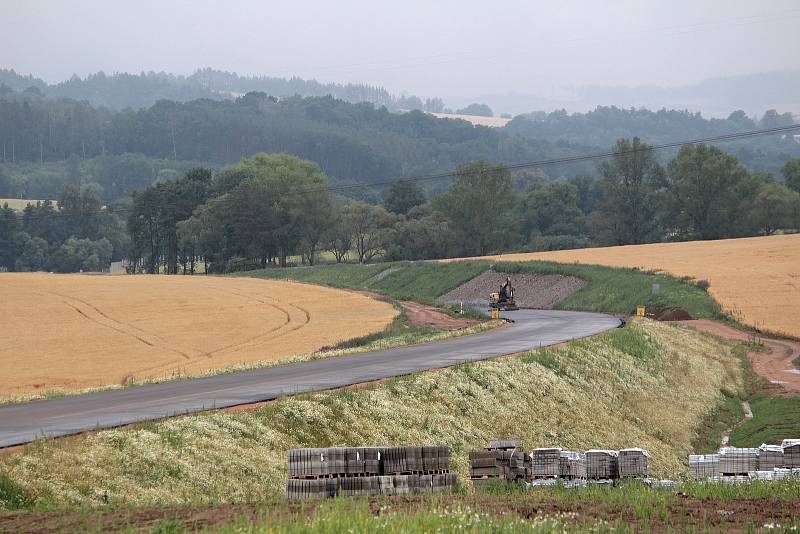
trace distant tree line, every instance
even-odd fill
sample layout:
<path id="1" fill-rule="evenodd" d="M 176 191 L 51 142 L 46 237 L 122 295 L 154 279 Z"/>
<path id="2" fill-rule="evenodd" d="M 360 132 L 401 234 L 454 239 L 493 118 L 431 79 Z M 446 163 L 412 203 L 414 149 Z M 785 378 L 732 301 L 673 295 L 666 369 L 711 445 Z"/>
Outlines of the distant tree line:
<path id="1" fill-rule="evenodd" d="M 328 97 L 303 98 L 291 97 L 279 101 L 262 93 L 250 93 L 233 101 L 196 100 L 188 103 L 161 101 L 146 110 L 113 112 L 73 100 L 50 100 L 30 91 L 0 96 L 0 193 L 10 197 L 56 197 L 65 180 L 46 191 L 41 181 L 29 187 L 26 178 L 12 180 L 12 176 L 49 175 L 54 163 L 72 161 L 70 172 L 79 166 L 82 173 L 97 178 L 104 199 L 113 200 L 140 188 L 144 180 L 154 181 L 161 169 L 176 169 L 183 173 L 190 167 L 185 162 L 200 162 L 213 167 L 230 164 L 258 152 L 287 153 L 316 162 L 334 183 L 379 181 L 391 177 L 447 171 L 470 159 L 517 162 L 576 155 L 581 148 L 527 139 L 495 129 L 474 126 L 464 121 L 439 119 L 418 111 L 398 114 L 366 103 L 352 104 Z M 591 165 L 555 166 L 549 171 L 555 175 L 591 171 Z M 137 179 L 116 180 L 103 175 L 131 175 L 118 168 L 128 162 L 136 166 Z M 111 174 L 105 170 L 110 164 L 118 167 Z M 143 172 L 142 163 L 152 167 L 150 172 Z"/>
<path id="2" fill-rule="evenodd" d="M 95 185 L 105 202 L 122 198 L 159 180 L 175 177 L 200 164 L 215 170 L 258 152 L 286 153 L 317 162 L 333 184 L 383 181 L 388 177 L 409 176 L 447 171 L 462 163 L 476 159 L 516 163 L 608 151 L 617 138 L 637 136 L 652 144 L 791 123 L 791 116 L 768 111 L 758 122 L 737 111 L 725 120 L 706 120 L 698 114 L 678 111 L 623 110 L 603 107 L 586 114 L 550 113 L 516 117 L 506 128 L 476 127 L 464 121 L 438 119 L 417 111 L 396 114 L 368 103 L 353 104 L 328 97 L 274 99 L 262 93 L 251 93 L 232 101 L 197 100 L 185 103 L 163 100 L 145 109 L 118 111 L 93 107 L 84 101 L 47 98 L 36 89 L 0 94 L 0 198 L 56 198 L 65 185 Z M 759 137 L 720 145 L 750 170 L 769 172 L 779 178 L 785 160 L 800 157 L 800 146 L 792 135 Z M 549 176 L 564 178 L 581 174 L 597 176 L 597 168 L 588 162 L 547 167 Z M 446 189 L 447 181 L 426 183 L 426 192 L 436 194 Z M 658 151 L 658 162 L 665 165 L 676 151 Z M 362 200 L 377 201 L 381 199 L 359 190 Z M 443 103 L 431 101 L 423 105 L 439 109 Z"/>
<path id="3" fill-rule="evenodd" d="M 333 261 L 413 260 L 484 254 L 514 250 L 550 250 L 579 247 L 763 235 L 800 229 L 800 159 L 786 163 L 787 185 L 762 174 L 751 174 L 730 155 L 708 145 L 684 146 L 665 168 L 657 162 L 650 147 L 636 138 L 618 140 L 613 158 L 600 165 L 601 180 L 578 176 L 568 180 L 532 179 L 523 191 L 515 186 L 515 175 L 505 166 L 476 161 L 457 167 L 450 189 L 430 199 L 416 182 L 400 179 L 385 191 L 382 206 L 343 198 L 328 189 L 328 180 L 316 164 L 283 154 L 258 154 L 214 175 L 198 168 L 179 179 L 163 182 L 134 195 L 128 223 L 131 241 L 131 258 L 136 271 L 154 273 L 197 272 L 219 272 L 287 265 L 289 256 L 298 256 L 303 264 L 315 265 L 322 251 L 329 251 Z"/>
<path id="4" fill-rule="evenodd" d="M 183 102 L 200 99 L 230 100 L 249 92 L 264 92 L 277 97 L 298 96 L 302 97 L 329 96 L 351 103 L 368 102 L 379 107 L 384 106 L 391 110 L 414 109 L 436 112 L 445 107 L 440 98 L 422 99 L 413 95 L 394 96 L 383 87 L 360 84 L 321 83 L 315 80 L 305 80 L 297 77 L 283 78 L 260 76 L 241 76 L 233 73 L 206 68 L 199 69 L 189 76 L 174 75 L 162 72 L 150 72 L 137 74 L 117 73 L 108 75 L 101 71 L 82 78 L 74 75 L 69 79 L 56 84 L 49 84 L 30 75 L 24 76 L 17 73 L 12 69 L 0 69 L 0 85 L 17 92 L 22 92 L 32 88 L 39 93 L 50 98 L 86 101 L 93 106 L 118 110 L 147 108 L 161 100 Z"/>
<path id="5" fill-rule="evenodd" d="M 569 114 L 564 110 L 530 113 L 517 116 L 504 129 L 532 139 L 544 139 L 586 146 L 609 147 L 620 138 L 637 136 L 651 144 L 659 144 L 776 127 L 793 125 L 794 121 L 791 113 L 779 113 L 775 110 L 767 110 L 761 118 L 750 118 L 743 110 L 734 111 L 725 119 L 706 119 L 700 113 L 683 110 L 671 110 L 621 109 L 614 106 L 598 106 L 594 111 Z M 781 166 L 787 159 L 800 157 L 800 145 L 790 133 L 782 136 L 766 136 L 721 144 L 725 151 L 737 157 L 742 164 L 752 170 L 767 171 L 779 176 Z M 674 156 L 674 152 L 665 152 L 663 157 L 668 158 Z"/>

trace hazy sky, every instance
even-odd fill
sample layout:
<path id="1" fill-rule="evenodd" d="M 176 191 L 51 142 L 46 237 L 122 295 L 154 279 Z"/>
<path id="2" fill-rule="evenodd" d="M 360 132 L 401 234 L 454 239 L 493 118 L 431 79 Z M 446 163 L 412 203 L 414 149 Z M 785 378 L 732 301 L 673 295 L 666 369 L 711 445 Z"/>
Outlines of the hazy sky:
<path id="1" fill-rule="evenodd" d="M 548 95 L 564 87 L 592 84 L 620 86 L 658 85 L 677 86 L 716 76 L 800 68 L 800 0 L 724 0 L 492 1 L 482 0 L 438 1 L 407 0 L 397 1 L 226 1 L 0 0 L 0 66 L 39 76 L 51 82 L 96 71 L 165 71 L 186 74 L 205 66 L 248 74 L 313 78 L 325 81 L 357 81 L 383 85 L 396 93 L 402 90 L 422 95 L 462 96 L 512 92 Z"/>

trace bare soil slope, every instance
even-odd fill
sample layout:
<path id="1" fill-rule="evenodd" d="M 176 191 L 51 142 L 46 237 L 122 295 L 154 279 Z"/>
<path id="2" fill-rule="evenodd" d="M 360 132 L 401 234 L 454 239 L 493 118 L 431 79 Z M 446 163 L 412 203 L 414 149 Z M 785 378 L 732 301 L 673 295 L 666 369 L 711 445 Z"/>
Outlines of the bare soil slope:
<path id="1" fill-rule="evenodd" d="M 533 273 L 520 273 L 511 275 L 512 285 L 515 289 L 515 299 L 518 306 L 528 308 L 549 309 L 556 303 L 565 298 L 586 285 L 586 282 L 574 277 L 566 277 L 558 275 L 541 275 Z M 489 293 L 498 291 L 501 285 L 509 275 L 489 270 L 476 277 L 441 297 L 445 302 L 458 303 L 462 301 L 466 304 L 483 307 L 487 305 Z"/>
<path id="2" fill-rule="evenodd" d="M 662 270 L 676 276 L 686 276 L 710 281 L 710 294 L 727 310 L 743 322 L 766 331 L 800 338 L 800 318 L 797 310 L 800 303 L 800 234 L 725 240 L 654 244 L 489 256 L 484 259 L 500 261 L 521 261 L 540 260 L 567 263 L 579 263 L 624 267 L 636 267 L 648 270 Z"/>
<path id="3" fill-rule="evenodd" d="M 0 349 L 0 396 L 16 396 L 54 389 L 71 391 L 123 382 L 130 379 L 158 378 L 175 374 L 197 374 L 242 363 L 270 360 L 311 352 L 335 343 L 383 330 L 397 313 L 393 306 L 356 293 L 298 283 L 244 278 L 161 276 L 103 276 L 0 273 L 0 323 L 3 334 Z"/>

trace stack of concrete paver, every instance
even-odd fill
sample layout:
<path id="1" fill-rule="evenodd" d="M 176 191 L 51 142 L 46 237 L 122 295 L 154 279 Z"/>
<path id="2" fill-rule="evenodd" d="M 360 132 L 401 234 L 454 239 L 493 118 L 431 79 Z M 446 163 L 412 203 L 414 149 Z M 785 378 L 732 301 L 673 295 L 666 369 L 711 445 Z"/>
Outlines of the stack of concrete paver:
<path id="1" fill-rule="evenodd" d="M 800 477 L 800 440 L 796 439 L 783 440 L 782 445 L 773 445 L 763 444 L 757 448 L 746 448 L 724 447 L 720 449 L 719 454 L 711 455 L 689 455 L 689 471 L 695 478 L 728 483 L 742 483 L 752 480 L 776 480 L 795 477 Z"/>
<path id="2" fill-rule="evenodd" d="M 498 480 L 511 481 L 525 479 L 530 469 L 529 457 L 520 449 L 515 441 L 507 440 L 503 441 L 494 441 L 485 449 L 471 451 L 469 455 L 470 465 L 470 478 L 476 486 Z"/>
<path id="3" fill-rule="evenodd" d="M 648 451 L 640 448 L 630 448 L 620 450 L 617 457 L 618 471 L 619 478 L 642 478 L 647 476 L 649 471 L 649 463 L 648 465 L 649 456 Z"/>
<path id="4" fill-rule="evenodd" d="M 706 479 L 710 477 L 718 476 L 719 472 L 719 463 L 720 459 L 719 454 L 713 454 L 709 455 L 689 455 L 689 469 L 692 476 L 697 479 Z"/>
<path id="5" fill-rule="evenodd" d="M 618 470 L 618 451 L 608 450 L 592 449 L 585 452 L 586 460 L 587 479 L 606 479 L 611 480 L 617 478 Z"/>
<path id="6" fill-rule="evenodd" d="M 559 475 L 561 478 L 574 480 L 586 478 L 586 458 L 584 453 L 569 451 L 561 451 L 559 461 Z"/>
<path id="7" fill-rule="evenodd" d="M 289 499 L 322 498 L 339 495 L 350 496 L 394 495 L 416 494 L 429 492 L 436 493 L 453 488 L 457 482 L 456 475 L 449 472 L 449 449 L 445 446 L 419 446 L 395 447 L 361 447 L 301 449 L 288 451 L 288 479 L 286 485 L 286 494 Z"/>
<path id="8" fill-rule="evenodd" d="M 784 457 L 784 466 L 790 468 L 800 468 L 800 439 L 784 439 L 781 445 Z"/>
<path id="9" fill-rule="evenodd" d="M 631 448 L 620 451 L 595 449 L 584 452 L 565 451 L 555 447 L 535 449 L 528 454 L 523 454 L 517 443 L 512 441 L 495 441 L 484 449 L 472 451 L 469 456 L 470 460 L 470 477 L 476 486 L 498 479 L 509 481 L 528 481 L 528 487 L 544 487 L 560 484 L 571 487 L 584 487 L 587 481 L 592 484 L 613 483 L 620 478 L 646 479 L 649 469 L 649 455 L 646 450 L 639 448 Z"/>
<path id="10" fill-rule="evenodd" d="M 758 460 L 759 448 L 754 448 L 724 447 L 720 449 L 719 474 L 723 476 L 743 475 L 758 469 Z"/>
<path id="11" fill-rule="evenodd" d="M 784 455 L 782 446 L 778 445 L 771 445 L 763 444 L 759 447 L 758 458 L 758 471 L 770 471 L 777 467 L 777 468 L 784 467 Z"/>
<path id="12" fill-rule="evenodd" d="M 561 448 L 536 448 L 530 454 L 530 472 L 528 478 L 555 478 L 560 476 L 560 471 Z"/>

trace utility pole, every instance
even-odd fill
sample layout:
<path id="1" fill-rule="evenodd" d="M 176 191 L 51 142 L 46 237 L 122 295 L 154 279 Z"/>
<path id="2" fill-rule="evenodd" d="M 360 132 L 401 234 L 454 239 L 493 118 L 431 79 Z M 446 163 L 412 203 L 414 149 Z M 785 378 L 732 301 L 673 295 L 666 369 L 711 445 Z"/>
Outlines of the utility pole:
<path id="1" fill-rule="evenodd" d="M 177 158 L 176 145 L 175 139 L 174 122 L 174 121 L 170 122 L 171 129 L 171 133 L 173 148 L 173 158 L 176 162 Z"/>

